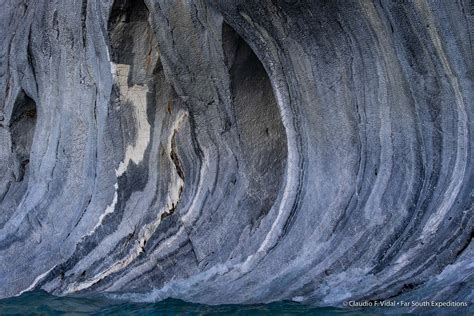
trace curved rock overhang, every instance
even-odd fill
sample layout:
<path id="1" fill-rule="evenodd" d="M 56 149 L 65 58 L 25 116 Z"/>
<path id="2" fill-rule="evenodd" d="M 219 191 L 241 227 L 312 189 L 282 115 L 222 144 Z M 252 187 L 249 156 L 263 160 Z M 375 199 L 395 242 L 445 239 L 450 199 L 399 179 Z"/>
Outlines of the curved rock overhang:
<path id="1" fill-rule="evenodd" d="M 7 297 L 38 287 L 58 294 L 90 291 L 118 293 L 134 300 L 159 300 L 170 296 L 203 303 L 249 303 L 288 299 L 321 305 L 339 305 L 343 300 L 401 298 L 430 299 L 439 288 L 447 300 L 473 300 L 468 288 L 472 280 L 473 184 L 472 150 L 474 17 L 469 1 L 437 3 L 423 0 L 392 2 L 342 1 L 190 1 L 126 0 L 104 1 L 86 0 L 72 4 L 58 1 L 4 2 L 0 15 L 5 31 L 0 36 L 0 171 L 6 175 L 0 181 L 0 296 Z"/>

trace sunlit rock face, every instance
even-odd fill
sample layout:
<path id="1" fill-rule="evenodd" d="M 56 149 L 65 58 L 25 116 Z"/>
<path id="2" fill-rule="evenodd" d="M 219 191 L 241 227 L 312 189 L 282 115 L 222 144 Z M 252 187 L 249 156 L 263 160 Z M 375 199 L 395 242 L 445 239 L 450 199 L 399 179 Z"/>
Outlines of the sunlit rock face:
<path id="1" fill-rule="evenodd" d="M 343 301 L 396 298 L 474 301 L 472 286 L 474 281 L 473 208 L 474 6 L 471 1 L 276 1 L 191 1 L 135 0 L 31 1 L 3 0 L 0 5 L 0 287 L 0 298 L 39 288 L 55 294 L 109 292 L 134 300 L 152 301 L 170 297 L 211 304 L 265 302 L 290 299 L 316 305 L 340 305 Z"/>

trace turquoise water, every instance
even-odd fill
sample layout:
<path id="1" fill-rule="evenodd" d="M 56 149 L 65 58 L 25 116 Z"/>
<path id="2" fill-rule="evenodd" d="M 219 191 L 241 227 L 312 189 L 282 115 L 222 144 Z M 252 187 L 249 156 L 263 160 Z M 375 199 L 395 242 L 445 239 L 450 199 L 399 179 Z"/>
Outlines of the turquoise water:
<path id="1" fill-rule="evenodd" d="M 332 308 L 316 308 L 292 302 L 283 302 L 267 304 L 249 305 L 226 305 L 212 306 L 188 303 L 178 300 L 170 299 L 157 303 L 132 303 L 120 301 L 109 300 L 105 298 L 71 297 L 57 297 L 42 291 L 26 293 L 18 297 L 11 298 L 0 300 L 0 315 L 362 315 L 362 313 L 355 313 L 340 309 Z"/>

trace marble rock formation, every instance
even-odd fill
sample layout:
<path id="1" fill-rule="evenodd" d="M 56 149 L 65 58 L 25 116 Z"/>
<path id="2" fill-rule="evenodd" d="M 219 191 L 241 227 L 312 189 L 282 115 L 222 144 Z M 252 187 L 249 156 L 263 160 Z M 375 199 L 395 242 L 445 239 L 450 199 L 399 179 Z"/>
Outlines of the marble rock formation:
<path id="1" fill-rule="evenodd" d="M 13 296 L 28 290 L 42 289 L 55 294 L 86 293 L 109 293 L 137 301 L 154 301 L 169 297 L 210 304 L 267 302 L 288 299 L 316 305 L 341 305 L 343 301 L 404 298 L 473 301 L 474 266 L 473 227 L 474 3 L 469 0 L 344 1 L 282 0 L 243 1 L 203 0 L 1 0 L 0 9 L 0 297 Z"/>

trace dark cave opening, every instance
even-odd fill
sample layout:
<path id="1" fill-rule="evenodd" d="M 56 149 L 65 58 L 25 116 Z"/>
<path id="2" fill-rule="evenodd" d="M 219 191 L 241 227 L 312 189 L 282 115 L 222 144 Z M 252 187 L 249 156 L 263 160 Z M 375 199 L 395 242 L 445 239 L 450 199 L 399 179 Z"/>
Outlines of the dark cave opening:
<path id="1" fill-rule="evenodd" d="M 30 155 L 35 129 L 37 117 L 36 103 L 22 90 L 19 94 L 15 102 L 10 122 L 10 126 L 12 145 L 12 150 L 18 163 L 17 168 L 16 180 L 19 182 L 23 180 L 25 174 L 30 161 Z"/>
<path id="2" fill-rule="evenodd" d="M 129 86 L 135 84 L 144 85 L 149 81 L 156 67 L 160 67 L 158 48 L 154 33 L 148 21 L 149 16 L 149 12 L 143 0 L 115 0 L 110 13 L 108 24 L 109 37 L 111 50 L 111 61 L 117 64 L 124 64 L 130 66 L 128 81 Z"/>
<path id="3" fill-rule="evenodd" d="M 115 0 L 110 13 L 108 25 L 109 33 L 112 49 L 112 61 L 118 63 L 127 64 L 131 64 L 133 60 L 131 52 L 132 52 L 135 44 L 136 38 L 143 30 L 143 24 L 148 22 L 147 21 L 149 13 L 143 1 L 141 0 L 136 1 L 124 0 Z"/>
<path id="4" fill-rule="evenodd" d="M 231 26 L 224 22 L 222 32 L 223 48 L 227 65 L 230 75 L 233 106 L 240 144 L 243 154 L 244 166 L 250 182 L 248 190 L 250 198 L 251 217 L 254 221 L 267 213 L 275 201 L 283 181 L 287 157 L 287 140 L 278 105 L 275 98 L 269 77 L 264 67 L 249 45 L 244 40 Z"/>

